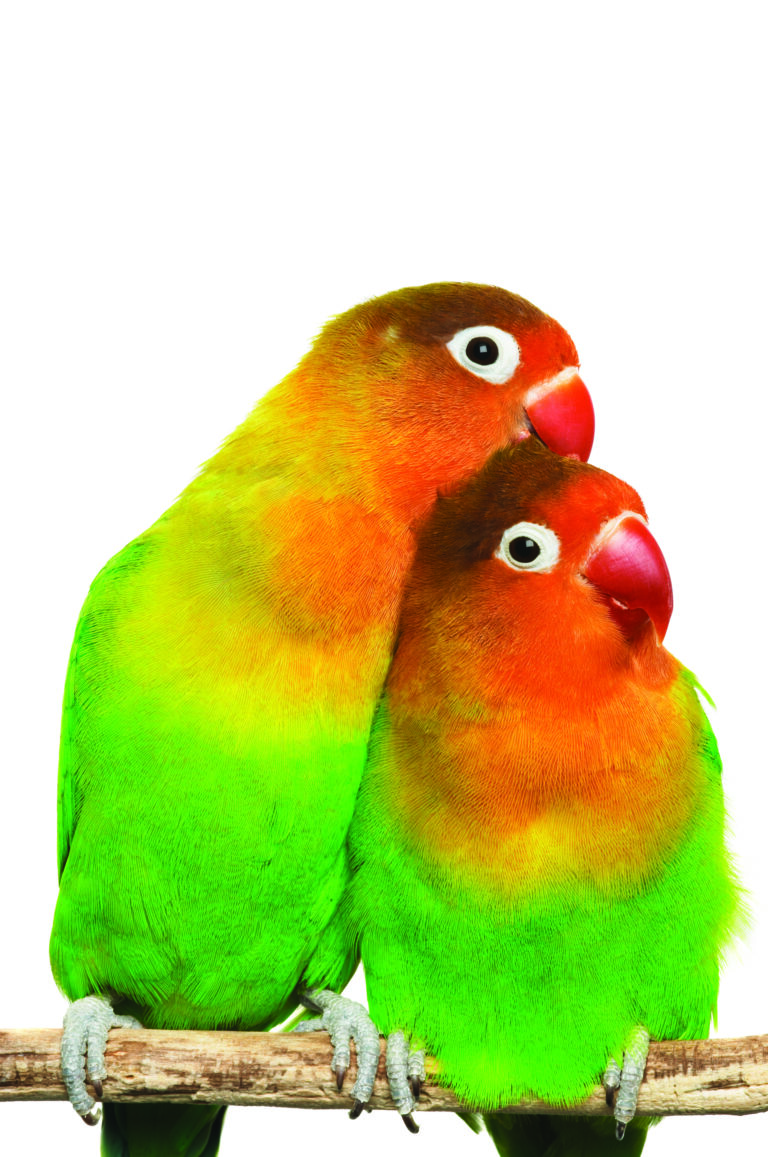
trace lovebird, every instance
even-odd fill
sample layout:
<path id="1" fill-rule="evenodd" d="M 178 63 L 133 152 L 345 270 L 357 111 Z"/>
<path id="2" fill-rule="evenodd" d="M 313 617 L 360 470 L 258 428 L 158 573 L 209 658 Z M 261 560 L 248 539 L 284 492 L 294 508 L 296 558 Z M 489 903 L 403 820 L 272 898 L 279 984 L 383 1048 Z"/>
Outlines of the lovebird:
<path id="1" fill-rule="evenodd" d="M 73 1002 L 65 1020 L 62 1065 L 73 1105 L 90 1124 L 98 1118 L 85 1084 L 86 1069 L 100 1095 L 107 1033 L 113 1026 L 257 1030 L 276 1025 L 310 996 L 335 1044 L 334 1065 L 340 1085 L 355 1032 L 362 1065 L 353 1094 L 358 1112 L 370 1093 L 378 1057 L 378 1034 L 359 1006 L 328 993 L 345 985 L 358 959 L 335 915 L 349 876 L 346 838 L 365 761 L 372 718 L 390 661 L 403 585 L 414 554 L 416 528 L 442 488 L 476 471 L 497 448 L 537 435 L 559 453 L 588 457 L 595 420 L 572 341 L 557 323 L 526 300 L 494 287 L 448 283 L 409 288 L 366 302 L 328 323 L 300 365 L 268 393 L 160 519 L 107 563 L 91 587 L 76 630 L 65 687 L 58 797 L 59 894 L 49 951 L 55 980 Z M 104 1154 L 215 1154 L 224 1111 L 213 1106 L 105 1105 L 102 1144 Z"/>
<path id="2" fill-rule="evenodd" d="M 640 1153 L 648 1121 L 632 1120 L 650 1039 L 704 1038 L 715 1008 L 720 958 L 739 920 L 739 893 L 724 841 L 724 808 L 719 753 L 692 674 L 661 645 L 673 607 L 669 573 L 636 491 L 609 474 L 578 461 L 559 458 L 533 439 L 497 452 L 475 476 L 441 494 L 423 528 L 404 598 L 397 646 L 372 729 L 369 761 L 350 832 L 353 873 L 347 900 L 360 943 L 371 1016 L 387 1036 L 390 1084 L 408 1120 L 424 1073 L 424 1049 L 437 1057 L 441 1078 L 467 1106 L 488 1113 L 488 1126 L 500 1150 L 511 1157 L 590 1157 L 605 1153 Z M 532 1095 L 556 1106 L 577 1105 L 603 1078 L 616 1118 L 495 1115 L 490 1111 Z"/>

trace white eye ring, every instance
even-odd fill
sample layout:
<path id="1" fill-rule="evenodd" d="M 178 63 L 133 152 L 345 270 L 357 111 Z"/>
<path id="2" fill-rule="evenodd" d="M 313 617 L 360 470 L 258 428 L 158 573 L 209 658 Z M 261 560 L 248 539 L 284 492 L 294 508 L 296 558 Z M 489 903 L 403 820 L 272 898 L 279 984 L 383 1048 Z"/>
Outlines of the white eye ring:
<path id="1" fill-rule="evenodd" d="M 524 522 L 520 522 L 504 531 L 499 547 L 494 555 L 514 570 L 543 573 L 550 572 L 558 562 L 560 544 L 557 535 L 546 526 Z M 521 542 L 516 548 L 512 544 L 521 539 L 530 544 L 525 548 Z M 538 546 L 538 554 L 534 551 Z M 533 557 L 527 558 L 528 553 Z"/>
<path id="2" fill-rule="evenodd" d="M 447 348 L 458 363 L 475 375 L 494 384 L 503 384 L 512 376 L 520 361 L 520 348 L 514 337 L 506 331 L 491 325 L 481 325 L 459 330 L 447 344 Z M 474 360 L 466 353 L 472 342 L 478 342 L 477 349 L 482 350 L 481 341 L 484 337 L 497 348 L 497 357 L 486 365 Z"/>

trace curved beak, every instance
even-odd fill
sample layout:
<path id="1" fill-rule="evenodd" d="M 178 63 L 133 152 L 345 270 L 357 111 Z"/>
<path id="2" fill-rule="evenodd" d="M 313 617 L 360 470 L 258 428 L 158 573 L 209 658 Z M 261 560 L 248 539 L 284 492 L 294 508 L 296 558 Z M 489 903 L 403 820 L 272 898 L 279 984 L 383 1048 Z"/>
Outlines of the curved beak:
<path id="1" fill-rule="evenodd" d="M 594 411 L 589 392 L 573 366 L 550 379 L 534 387 L 522 402 L 534 431 L 549 449 L 561 455 L 588 461 L 594 438 Z"/>
<path id="2" fill-rule="evenodd" d="M 663 641 L 673 609 L 672 585 L 665 559 L 656 541 L 639 515 L 627 512 L 614 519 L 603 529 L 582 571 L 583 576 L 609 598 L 609 610 L 627 638 L 631 638 L 648 619 L 653 623 L 659 645 Z"/>

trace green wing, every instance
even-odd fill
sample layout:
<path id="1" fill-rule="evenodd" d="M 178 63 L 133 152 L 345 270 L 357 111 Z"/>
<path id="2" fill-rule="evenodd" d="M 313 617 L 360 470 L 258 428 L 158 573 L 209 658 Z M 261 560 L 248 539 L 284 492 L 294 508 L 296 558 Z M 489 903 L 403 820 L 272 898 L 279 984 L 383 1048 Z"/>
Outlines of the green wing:
<path id="1" fill-rule="evenodd" d="M 79 617 L 69 658 L 63 700 L 58 773 L 57 818 L 57 849 L 58 877 L 60 882 L 69 855 L 82 802 L 82 770 L 77 749 L 77 738 L 83 707 L 83 659 L 93 640 L 94 633 L 98 633 L 98 620 L 104 613 L 103 604 L 113 602 L 120 575 L 139 566 L 146 552 L 146 539 L 138 538 L 129 544 L 105 565 L 93 581 Z"/>

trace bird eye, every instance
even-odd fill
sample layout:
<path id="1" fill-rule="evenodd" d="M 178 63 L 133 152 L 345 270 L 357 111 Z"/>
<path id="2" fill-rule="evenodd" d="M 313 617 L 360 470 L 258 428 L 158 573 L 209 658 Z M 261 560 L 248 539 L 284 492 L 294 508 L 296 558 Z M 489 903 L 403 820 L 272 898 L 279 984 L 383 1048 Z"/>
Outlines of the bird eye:
<path id="1" fill-rule="evenodd" d="M 500 559 L 512 569 L 539 572 L 550 572 L 559 560 L 559 539 L 552 530 L 539 524 L 520 522 L 504 531 L 500 544 L 494 556 Z"/>
<path id="2" fill-rule="evenodd" d="M 500 352 L 497 343 L 490 337 L 473 337 L 467 344 L 465 348 L 466 357 L 475 364 L 484 366 L 491 365 L 498 361 Z"/>
<path id="3" fill-rule="evenodd" d="M 447 348 L 458 363 L 477 376 L 496 384 L 506 382 L 513 374 L 520 360 L 520 350 L 517 342 L 512 335 L 494 326 L 487 325 L 470 327 L 459 331 L 447 344 Z"/>

